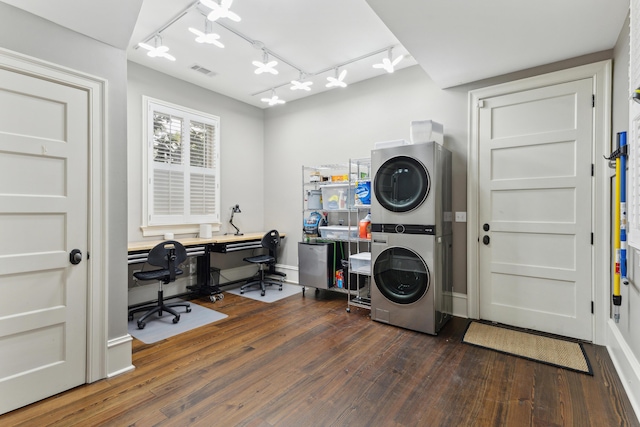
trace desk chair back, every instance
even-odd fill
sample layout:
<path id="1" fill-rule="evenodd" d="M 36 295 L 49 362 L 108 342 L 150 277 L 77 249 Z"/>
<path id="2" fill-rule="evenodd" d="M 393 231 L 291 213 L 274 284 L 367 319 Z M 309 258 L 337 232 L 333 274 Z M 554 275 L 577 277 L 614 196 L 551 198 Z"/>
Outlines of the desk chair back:
<path id="1" fill-rule="evenodd" d="M 277 261 L 277 249 L 280 244 L 281 239 L 278 230 L 271 230 L 264 235 L 260 244 L 269 251 L 269 255 L 273 258 L 273 262 L 276 263 Z"/>
<path id="2" fill-rule="evenodd" d="M 176 275 L 182 274 L 182 271 L 177 267 L 187 259 L 187 253 L 185 247 L 177 241 L 169 240 L 156 245 L 149 253 L 147 259 L 147 263 L 157 267 L 161 267 L 161 270 L 157 270 L 137 273 L 137 274 L 156 273 L 156 274 L 153 278 L 157 279 L 160 272 L 166 270 L 166 276 L 162 279 L 165 284 L 175 281 Z"/>

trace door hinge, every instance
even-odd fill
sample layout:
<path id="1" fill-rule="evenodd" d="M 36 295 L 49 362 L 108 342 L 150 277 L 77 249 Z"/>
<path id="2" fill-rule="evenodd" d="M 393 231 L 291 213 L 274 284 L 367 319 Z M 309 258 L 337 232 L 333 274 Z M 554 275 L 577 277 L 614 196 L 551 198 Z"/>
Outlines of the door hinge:
<path id="1" fill-rule="evenodd" d="M 592 231 L 591 236 L 591 245 L 595 244 L 594 243 L 594 234 Z"/>
<path id="2" fill-rule="evenodd" d="M 87 252 L 87 260 L 91 259 L 90 258 L 90 252 Z"/>
<path id="3" fill-rule="evenodd" d="M 594 314 L 594 301 L 591 301 L 591 313 Z"/>
<path id="4" fill-rule="evenodd" d="M 591 166 L 591 176 L 593 177 L 595 173 L 595 166 L 593 163 Z"/>
<path id="5" fill-rule="evenodd" d="M 596 107 L 595 106 L 595 94 L 592 94 L 592 108 Z"/>

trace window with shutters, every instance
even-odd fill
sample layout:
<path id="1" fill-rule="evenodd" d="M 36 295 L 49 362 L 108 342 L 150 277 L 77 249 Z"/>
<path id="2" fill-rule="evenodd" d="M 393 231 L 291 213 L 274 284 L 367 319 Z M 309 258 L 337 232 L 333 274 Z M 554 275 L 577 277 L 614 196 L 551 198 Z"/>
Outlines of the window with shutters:
<path id="1" fill-rule="evenodd" d="M 220 220 L 219 205 L 219 118 L 211 115 L 161 101 L 145 98 L 147 131 L 145 136 L 146 144 L 146 226 L 197 225 L 205 223 L 217 224 Z"/>

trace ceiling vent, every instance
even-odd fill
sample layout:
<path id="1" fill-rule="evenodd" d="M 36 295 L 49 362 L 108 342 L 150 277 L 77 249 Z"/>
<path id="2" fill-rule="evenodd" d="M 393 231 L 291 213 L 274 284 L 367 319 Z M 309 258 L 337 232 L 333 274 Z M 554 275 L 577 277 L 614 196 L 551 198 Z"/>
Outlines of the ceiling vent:
<path id="1" fill-rule="evenodd" d="M 191 69 L 200 73 L 206 76 L 211 77 L 212 77 L 218 74 L 217 73 L 206 68 L 196 64 L 190 67 Z"/>

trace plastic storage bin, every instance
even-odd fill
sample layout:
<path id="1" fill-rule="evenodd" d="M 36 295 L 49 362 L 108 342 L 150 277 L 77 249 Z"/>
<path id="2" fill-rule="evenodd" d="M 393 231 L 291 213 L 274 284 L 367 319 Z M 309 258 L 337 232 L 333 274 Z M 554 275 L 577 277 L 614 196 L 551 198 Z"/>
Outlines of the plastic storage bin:
<path id="1" fill-rule="evenodd" d="M 321 238 L 341 240 L 353 239 L 357 238 L 358 234 L 358 227 L 340 226 L 320 226 L 319 230 Z"/>
<path id="2" fill-rule="evenodd" d="M 322 204 L 324 210 L 334 210 L 345 209 L 353 207 L 355 199 L 355 189 L 347 183 L 342 184 L 332 184 L 321 186 L 322 196 Z"/>
<path id="3" fill-rule="evenodd" d="M 370 275 L 371 273 L 371 252 L 363 252 L 356 254 L 352 254 L 349 258 L 351 266 L 351 272 L 354 273 Z"/>

